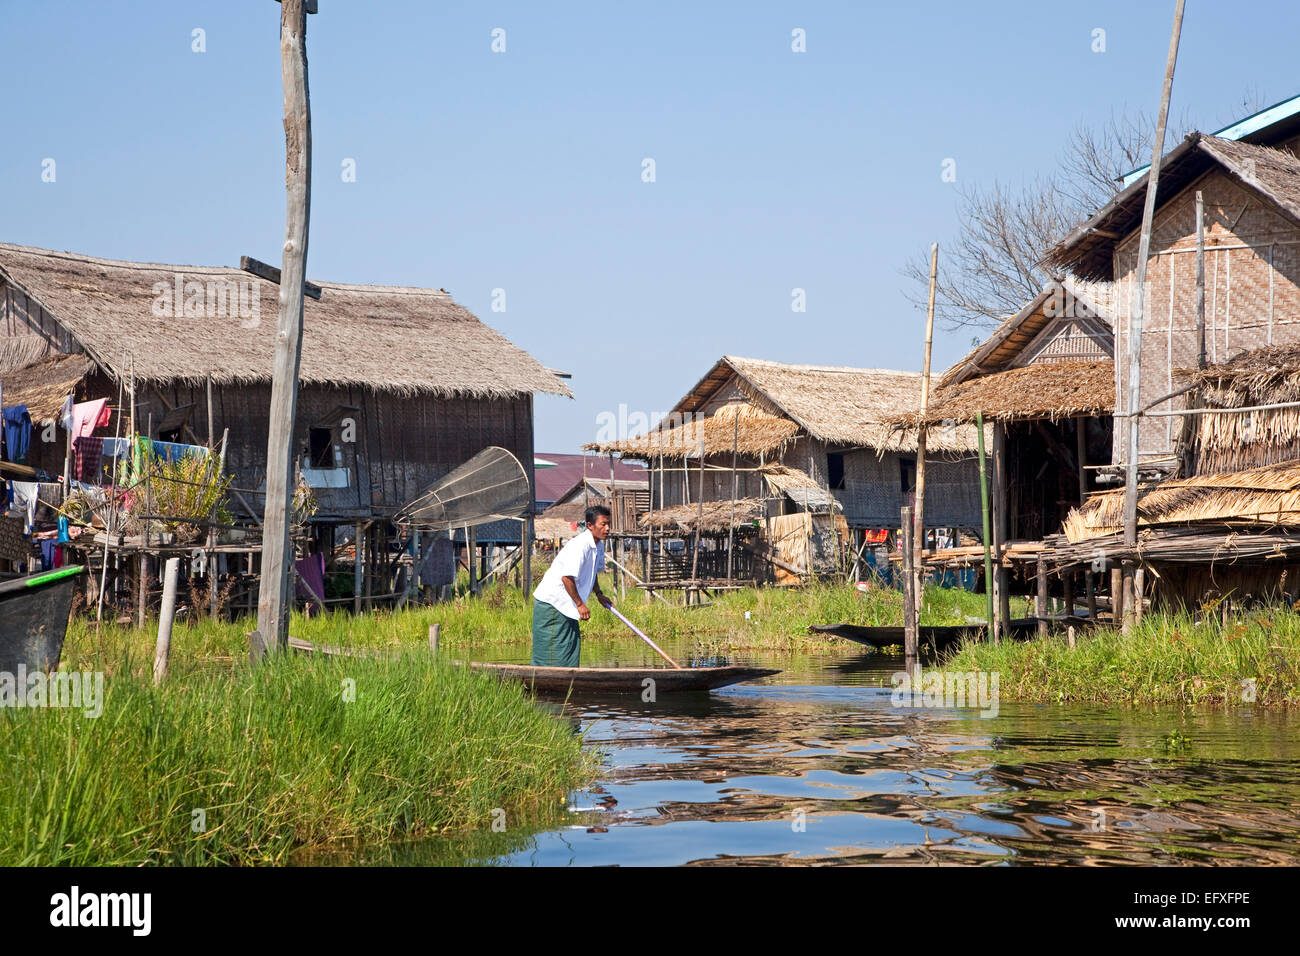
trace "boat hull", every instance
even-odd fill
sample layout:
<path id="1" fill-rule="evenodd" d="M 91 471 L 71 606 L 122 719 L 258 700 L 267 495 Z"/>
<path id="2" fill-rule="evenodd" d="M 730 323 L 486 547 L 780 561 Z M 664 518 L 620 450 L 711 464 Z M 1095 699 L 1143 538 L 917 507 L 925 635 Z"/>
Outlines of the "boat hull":
<path id="1" fill-rule="evenodd" d="M 67 624 L 81 569 L 77 568 L 75 573 L 41 582 L 51 576 L 42 574 L 5 582 L 0 591 L 0 672 L 16 673 L 21 664 L 29 672 L 53 670 L 58 666 L 66 633 Z"/>
<path id="2" fill-rule="evenodd" d="M 468 666 L 482 672 L 495 674 L 502 679 L 521 680 L 539 694 L 589 693 L 594 694 L 642 694 L 651 687 L 645 681 L 652 680 L 655 695 L 667 693 L 702 692 L 778 674 L 780 670 L 740 666 L 685 668 L 569 668 L 473 662 Z"/>

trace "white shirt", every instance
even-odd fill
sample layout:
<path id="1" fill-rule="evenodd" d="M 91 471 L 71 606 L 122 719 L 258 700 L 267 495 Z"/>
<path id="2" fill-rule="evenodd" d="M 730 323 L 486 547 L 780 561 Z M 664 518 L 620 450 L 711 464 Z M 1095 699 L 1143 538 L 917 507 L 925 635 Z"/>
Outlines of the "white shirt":
<path id="1" fill-rule="evenodd" d="M 597 542 L 589 530 L 585 530 L 564 545 L 547 571 L 533 594 L 534 599 L 551 605 L 571 619 L 580 620 L 578 609 L 566 591 L 562 579 L 566 577 L 574 577 L 578 594 L 584 604 L 594 587 L 597 574 L 605 569 L 603 542 Z"/>

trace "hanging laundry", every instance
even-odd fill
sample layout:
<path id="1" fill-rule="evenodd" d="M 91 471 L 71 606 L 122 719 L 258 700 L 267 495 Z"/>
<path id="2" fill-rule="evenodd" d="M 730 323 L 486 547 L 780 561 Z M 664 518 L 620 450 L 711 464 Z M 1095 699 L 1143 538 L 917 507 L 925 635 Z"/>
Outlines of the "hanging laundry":
<path id="1" fill-rule="evenodd" d="M 74 456 L 74 474 L 80 481 L 94 483 L 98 481 L 101 468 L 104 439 L 91 436 L 82 436 L 73 438 Z"/>
<path id="2" fill-rule="evenodd" d="M 152 447 L 153 455 L 158 458 L 171 463 L 175 463 L 184 457 L 199 456 L 206 456 L 209 450 L 203 446 L 157 441 L 152 441 Z"/>
<path id="3" fill-rule="evenodd" d="M 52 539 L 47 539 L 39 542 L 41 554 L 41 570 L 46 571 L 51 570 L 57 567 L 55 563 L 55 552 L 58 544 Z"/>
<path id="4" fill-rule="evenodd" d="M 71 409 L 69 430 L 73 438 L 84 437 L 91 435 L 94 429 L 108 424 L 111 416 L 107 399 L 98 399 L 93 401 L 76 404 Z M 69 424 L 65 420 L 65 428 Z"/>
<path id="5" fill-rule="evenodd" d="M 26 404 L 21 404 L 2 409 L 1 415 L 3 420 L 3 435 L 5 447 L 5 458 L 12 462 L 21 462 L 26 459 L 31 437 L 32 423 Z"/>
<path id="6" fill-rule="evenodd" d="M 10 509 L 11 513 L 16 512 L 23 518 L 24 524 L 23 534 L 30 535 L 35 520 L 35 516 L 38 500 L 39 483 L 33 482 L 10 481 L 11 504 Z"/>
<path id="7" fill-rule="evenodd" d="M 295 562 L 295 567 L 297 574 L 296 591 L 299 596 L 319 604 L 321 608 L 326 608 L 323 603 L 324 591 L 324 554 L 310 554 L 303 559 Z"/>
<path id="8" fill-rule="evenodd" d="M 102 438 L 102 456 L 114 458 L 129 455 L 131 450 L 132 444 L 130 438 Z"/>
<path id="9" fill-rule="evenodd" d="M 70 542 L 68 517 L 60 515 L 57 520 L 57 543 L 66 543 Z"/>

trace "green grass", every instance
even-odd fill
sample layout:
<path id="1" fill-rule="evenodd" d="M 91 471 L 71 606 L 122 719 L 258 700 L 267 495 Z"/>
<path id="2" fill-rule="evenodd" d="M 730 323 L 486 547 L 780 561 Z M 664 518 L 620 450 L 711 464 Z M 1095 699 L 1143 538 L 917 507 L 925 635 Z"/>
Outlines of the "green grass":
<path id="1" fill-rule="evenodd" d="M 117 655 L 106 679 L 102 716 L 89 720 L 80 709 L 0 709 L 0 865 L 256 864 L 284 862 L 298 851 L 334 849 L 464 830 L 490 830 L 498 809 L 511 832 L 555 822 L 566 792 L 588 780 L 594 769 L 571 725 L 533 705 L 520 687 L 415 654 L 380 659 L 285 655 L 255 668 L 229 662 L 229 653 L 247 649 L 238 626 L 179 628 L 172 645 L 180 650 L 170 680 L 160 689 L 151 685 L 150 635 L 118 629 L 106 633 L 103 652 L 84 623 L 77 625 L 65 670 L 87 666 L 111 648 Z"/>
<path id="2" fill-rule="evenodd" d="M 1232 706 L 1274 706 L 1300 703 L 1300 615 L 1286 608 L 1257 610 L 1230 620 L 1226 626 L 1214 619 L 1197 623 L 1187 614 L 1148 614 L 1128 635 L 1110 627 L 1079 635 L 1073 650 L 1062 634 L 1023 643 L 975 644 L 964 646 L 946 665 L 952 669 L 1000 672 L 1000 693 L 1005 700 L 1163 704 L 1220 704 Z"/>

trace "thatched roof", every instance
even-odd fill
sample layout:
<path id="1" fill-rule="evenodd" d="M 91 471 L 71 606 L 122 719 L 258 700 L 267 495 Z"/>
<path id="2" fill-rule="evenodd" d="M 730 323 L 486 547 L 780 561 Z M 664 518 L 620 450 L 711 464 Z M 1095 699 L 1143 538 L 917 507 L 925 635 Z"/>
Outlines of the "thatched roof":
<path id="1" fill-rule="evenodd" d="M 1287 217 L 1300 224 L 1300 159 L 1286 151 L 1194 132 L 1162 158 L 1157 191 L 1157 208 L 1162 207 L 1208 170 L 1217 167 L 1224 169 L 1245 187 L 1269 201 Z M 1050 249 L 1042 262 L 1050 268 L 1067 269 L 1080 277 L 1113 282 L 1113 253 L 1117 245 L 1141 225 L 1148 175 L 1142 175 L 1123 189 L 1095 215 Z"/>
<path id="2" fill-rule="evenodd" d="M 1138 522 L 1141 527 L 1197 523 L 1227 523 L 1261 527 L 1289 526 L 1300 527 L 1300 461 L 1290 461 L 1264 467 L 1226 474 L 1200 476 L 1163 482 L 1150 488 L 1140 495 L 1138 503 Z M 1124 491 L 1119 489 L 1092 496 L 1069 515 L 1064 526 L 1066 537 L 1071 543 L 1114 534 L 1123 528 Z"/>
<path id="3" fill-rule="evenodd" d="M 787 418 L 770 414 L 750 404 L 732 403 L 703 418 L 691 416 L 684 423 L 681 416 L 671 415 L 657 427 L 644 435 L 613 442 L 586 444 L 584 448 L 602 453 L 617 452 L 624 457 L 652 461 L 662 456 L 668 460 L 681 459 L 733 452 L 733 442 L 738 453 L 747 457 L 778 451 L 793 440 L 799 430 L 798 424 Z"/>
<path id="4" fill-rule="evenodd" d="M 931 424 L 947 421 L 973 422 L 977 412 L 982 412 L 987 421 L 1056 420 L 1083 415 L 1108 415 L 1113 413 L 1115 404 L 1114 367 L 1111 361 L 1049 363 L 1032 365 L 967 380 L 951 386 L 937 389 L 930 400 L 928 420 Z M 918 414 L 904 419 L 906 424 L 914 424 L 919 418 Z"/>
<path id="5" fill-rule="evenodd" d="M 1268 346 L 1243 352 L 1224 362 L 1208 365 L 1203 369 L 1181 369 L 1178 374 L 1198 384 L 1203 398 L 1213 407 L 1239 407 L 1288 401 L 1300 401 L 1300 344 Z"/>
<path id="6" fill-rule="evenodd" d="M 1018 312 L 1004 319 L 989 337 L 951 367 L 938 379 L 937 387 L 943 388 L 983 375 L 1005 371 L 1017 364 L 1028 364 L 1043 345 L 1042 336 L 1059 320 L 1066 320 L 1078 326 L 1085 349 L 1056 358 L 1061 361 L 1096 361 L 1100 352 L 1113 359 L 1114 348 L 1113 319 L 1108 309 L 1098 300 L 1097 290 L 1081 288 L 1083 284 L 1072 280 L 1052 280 Z"/>
<path id="7" fill-rule="evenodd" d="M 895 430 L 891 422 L 920 407 L 922 380 L 921 373 L 877 369 L 789 364 L 725 355 L 675 407 L 674 412 L 693 412 L 705 405 L 727 382 L 734 380 L 739 391 L 754 405 L 774 416 L 790 419 L 811 436 L 833 446 L 870 448 L 880 451 L 916 451 L 916 434 Z M 968 452 L 976 447 L 974 428 L 964 428 L 929 443 L 931 452 Z"/>
<path id="8" fill-rule="evenodd" d="M 76 387 L 94 366 L 84 355 L 59 355 L 15 370 L 0 372 L 4 406 L 26 405 L 33 423 L 50 418 L 56 419 L 66 397 L 75 393 Z"/>
<path id="9" fill-rule="evenodd" d="M 775 495 L 788 497 L 805 511 L 827 513 L 833 510 L 843 512 L 843 507 L 831 492 L 804 471 L 778 463 L 765 465 L 759 471 L 771 492 Z"/>
<path id="10" fill-rule="evenodd" d="M 200 383 L 211 377 L 217 384 L 248 384 L 270 381 L 275 342 L 279 286 L 237 268 L 176 265 L 119 261 L 0 243 L 0 276 L 26 293 L 62 323 L 100 366 L 114 376 L 123 377 L 133 357 L 136 378 L 146 381 Z M 521 351 L 441 290 L 319 282 L 321 299 L 305 299 L 300 380 L 304 383 L 367 387 L 396 393 L 511 397 L 534 392 L 571 395 L 566 385 L 525 351 Z M 245 288 L 261 313 L 254 320 L 228 308 L 223 318 L 156 317 L 154 302 L 173 299 L 164 290 L 173 289 L 178 278 L 202 284 L 198 289 Z"/>
<path id="11" fill-rule="evenodd" d="M 694 533 L 697 524 L 703 533 L 726 531 L 732 526 L 732 500 L 704 502 L 702 510 L 703 516 L 700 520 L 700 504 L 686 504 L 644 513 L 637 521 L 643 529 L 651 528 L 668 533 Z M 765 503 L 759 499 L 736 499 L 734 510 L 735 527 L 751 524 L 765 518 Z"/>

